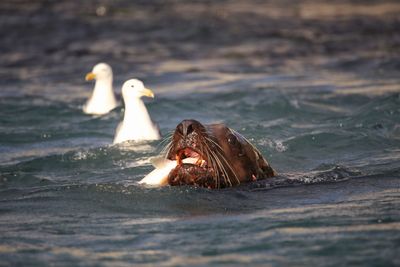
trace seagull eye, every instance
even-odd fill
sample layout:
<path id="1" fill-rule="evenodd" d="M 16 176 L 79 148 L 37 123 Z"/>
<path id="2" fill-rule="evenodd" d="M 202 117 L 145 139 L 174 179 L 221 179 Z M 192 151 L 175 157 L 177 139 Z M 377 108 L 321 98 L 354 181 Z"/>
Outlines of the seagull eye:
<path id="1" fill-rule="evenodd" d="M 131 88 L 134 88 L 134 85 L 131 85 Z"/>

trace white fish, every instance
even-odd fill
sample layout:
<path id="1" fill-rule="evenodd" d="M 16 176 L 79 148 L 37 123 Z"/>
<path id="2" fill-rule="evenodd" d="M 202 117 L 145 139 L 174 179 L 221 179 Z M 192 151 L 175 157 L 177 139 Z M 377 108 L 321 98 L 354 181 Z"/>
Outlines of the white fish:
<path id="1" fill-rule="evenodd" d="M 154 170 L 147 175 L 140 181 L 139 180 L 139 184 L 142 184 L 154 186 L 164 186 L 168 184 L 168 176 L 171 171 L 177 166 L 177 161 L 175 160 L 169 160 L 162 157 L 157 157 L 159 158 L 155 158 L 151 159 L 151 162 L 155 168 Z M 198 160 L 197 158 L 186 158 L 181 161 L 184 163 L 195 164 Z"/>

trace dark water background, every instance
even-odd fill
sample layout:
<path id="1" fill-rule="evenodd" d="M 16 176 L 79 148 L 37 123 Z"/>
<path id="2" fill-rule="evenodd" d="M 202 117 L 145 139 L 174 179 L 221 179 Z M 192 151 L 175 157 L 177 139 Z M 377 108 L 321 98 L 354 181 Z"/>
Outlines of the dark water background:
<path id="1" fill-rule="evenodd" d="M 16 1 L 4 0 L 0 5 L 0 266 L 375 266 L 400 266 L 400 4 L 396 1 L 247 1 Z M 103 117 L 86 116 L 81 111 L 81 105 L 90 94 L 92 85 L 83 81 L 84 75 L 100 60 L 113 66 L 116 91 L 127 78 L 138 77 L 154 90 L 156 98 L 146 104 L 165 136 L 181 119 L 194 118 L 205 123 L 223 122 L 240 132 L 256 145 L 280 175 L 276 178 L 235 188 L 215 191 L 187 187 L 143 188 L 135 183 L 153 169 L 147 160 L 161 149 L 160 142 L 111 146 L 115 128 L 122 116 L 122 107 Z"/>

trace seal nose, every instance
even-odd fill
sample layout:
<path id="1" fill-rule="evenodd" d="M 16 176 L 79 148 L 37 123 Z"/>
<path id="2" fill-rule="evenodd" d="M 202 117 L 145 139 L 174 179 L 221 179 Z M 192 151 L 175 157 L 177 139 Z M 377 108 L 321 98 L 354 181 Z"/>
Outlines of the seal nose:
<path id="1" fill-rule="evenodd" d="M 198 123 L 197 121 L 193 120 L 184 120 L 177 126 L 177 130 L 184 136 L 186 136 L 190 134 L 194 131 L 196 123 Z"/>

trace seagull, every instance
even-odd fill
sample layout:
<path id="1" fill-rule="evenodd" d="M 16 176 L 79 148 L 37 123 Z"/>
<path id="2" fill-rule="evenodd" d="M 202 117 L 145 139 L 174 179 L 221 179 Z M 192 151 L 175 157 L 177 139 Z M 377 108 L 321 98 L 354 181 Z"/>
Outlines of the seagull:
<path id="1" fill-rule="evenodd" d="M 130 140 L 134 141 L 155 140 L 161 139 L 161 135 L 158 126 L 152 121 L 144 103 L 141 98 L 143 96 L 154 98 L 154 93 L 149 89 L 145 88 L 143 82 L 137 79 L 130 79 L 125 82 L 122 87 L 122 94 L 125 104 L 124 119 L 117 127 L 113 143 L 115 144 Z"/>
<path id="2" fill-rule="evenodd" d="M 83 112 L 87 114 L 98 115 L 102 115 L 106 114 L 115 108 L 118 104 L 114 94 L 112 85 L 113 79 L 112 69 L 108 64 L 104 63 L 99 63 L 93 67 L 92 72 L 88 73 L 85 78 L 87 82 L 94 79 L 96 80 L 92 95 L 91 96 L 83 107 Z"/>

